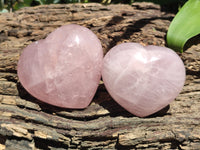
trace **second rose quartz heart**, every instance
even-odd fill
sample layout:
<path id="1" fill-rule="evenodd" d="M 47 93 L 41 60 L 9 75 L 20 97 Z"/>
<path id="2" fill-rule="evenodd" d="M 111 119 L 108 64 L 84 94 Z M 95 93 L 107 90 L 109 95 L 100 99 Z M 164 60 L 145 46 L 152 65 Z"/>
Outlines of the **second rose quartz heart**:
<path id="1" fill-rule="evenodd" d="M 95 93 L 99 83 L 101 75 L 101 70 L 103 58 L 103 54 L 102 47 L 100 42 L 94 33 L 90 30 L 84 27 L 77 25 L 72 24 L 63 26 L 57 29 L 48 35 L 46 39 L 35 42 L 26 47 L 23 52 L 18 63 L 18 73 L 19 79 L 23 86 L 30 94 L 34 96 L 40 100 L 53 105 L 61 107 L 70 108 L 84 108 L 89 105 Z"/>
<path id="2" fill-rule="evenodd" d="M 103 80 L 106 87 L 111 96 L 123 107 L 130 112 L 135 115 L 140 117 L 144 117 L 152 114 L 158 111 L 166 106 L 175 99 L 178 95 L 182 88 L 184 84 L 185 80 L 185 70 L 184 65 L 182 61 L 176 53 L 170 49 L 162 47 L 154 46 L 149 46 L 143 47 L 142 45 L 135 43 L 127 43 L 125 44 L 121 44 L 111 49 L 106 55 L 104 59 L 102 74 Z"/>

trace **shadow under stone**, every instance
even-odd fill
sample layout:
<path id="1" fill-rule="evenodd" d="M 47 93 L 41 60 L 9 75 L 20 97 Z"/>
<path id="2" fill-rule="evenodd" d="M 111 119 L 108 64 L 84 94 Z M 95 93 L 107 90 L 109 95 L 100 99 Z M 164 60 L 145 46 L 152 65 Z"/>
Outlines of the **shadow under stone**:
<path id="1" fill-rule="evenodd" d="M 125 109 L 121 106 L 113 99 L 112 98 L 107 91 L 104 85 L 100 85 L 98 89 L 96 96 L 95 94 L 96 103 L 97 103 L 105 109 L 109 111 L 110 112 L 110 116 L 113 117 L 121 116 L 126 117 L 136 117 L 136 116 L 132 114 Z M 167 105 L 167 106 L 155 113 L 146 117 L 143 118 L 148 118 L 161 117 L 167 115 L 169 115 L 169 113 L 167 113 L 170 107 L 170 105 Z M 106 98 L 103 100 L 99 100 L 98 102 L 98 98 L 99 99 L 105 98 L 104 97 Z"/>
<path id="2" fill-rule="evenodd" d="M 136 116 L 132 114 L 125 109 L 121 106 L 115 101 L 112 98 L 107 91 L 104 85 L 103 84 L 99 85 L 99 86 L 95 95 L 92 102 L 94 102 L 110 112 L 109 115 L 112 117 L 122 116 L 125 117 L 136 117 Z M 65 108 L 54 106 L 50 104 L 43 102 L 34 97 L 26 91 L 22 85 L 18 81 L 17 85 L 19 96 L 23 99 L 30 101 L 39 105 L 43 112 L 50 113 L 50 114 L 62 111 L 72 112 L 75 111 L 80 111 L 80 112 L 87 109 L 88 108 L 82 109 L 73 109 Z M 147 118 L 158 117 L 158 116 L 161 117 L 166 115 L 168 110 L 169 110 L 170 106 L 169 105 L 167 106 L 161 110 L 149 116 L 147 116 Z M 90 106 L 91 105 L 87 106 L 90 107 Z M 22 105 L 21 107 L 23 107 Z"/>

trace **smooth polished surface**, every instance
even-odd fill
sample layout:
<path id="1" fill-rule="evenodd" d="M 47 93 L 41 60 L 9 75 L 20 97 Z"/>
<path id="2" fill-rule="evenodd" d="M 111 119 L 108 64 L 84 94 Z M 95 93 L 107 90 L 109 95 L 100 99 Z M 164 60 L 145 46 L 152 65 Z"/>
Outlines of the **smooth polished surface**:
<path id="1" fill-rule="evenodd" d="M 179 56 L 175 52 L 168 48 L 156 46 L 149 46 L 143 47 L 142 45 L 135 43 L 124 43 L 114 47 L 108 52 L 104 58 L 102 73 L 103 80 L 106 87 L 111 96 L 123 107 L 128 111 L 135 115 L 140 117 L 144 117 L 152 114 L 158 111 L 166 106 L 176 98 L 184 85 L 185 79 L 185 68 L 183 63 Z"/>
<path id="2" fill-rule="evenodd" d="M 88 106 L 92 99 L 95 93 L 99 83 L 101 75 L 101 70 L 103 58 L 103 53 L 101 44 L 99 40 L 95 34 L 90 30 L 84 27 L 74 24 L 63 26 L 57 29 L 48 35 L 46 39 L 35 42 L 26 47 L 20 57 L 18 64 L 18 73 L 19 79 L 22 84 L 27 91 L 32 95 L 38 99 L 47 103 L 57 106 L 67 108 L 84 108 Z"/>

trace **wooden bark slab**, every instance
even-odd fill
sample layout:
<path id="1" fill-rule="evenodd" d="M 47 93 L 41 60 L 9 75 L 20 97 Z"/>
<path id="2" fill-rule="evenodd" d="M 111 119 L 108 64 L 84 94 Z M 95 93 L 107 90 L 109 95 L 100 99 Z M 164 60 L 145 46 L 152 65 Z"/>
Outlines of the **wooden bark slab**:
<path id="1" fill-rule="evenodd" d="M 27 93 L 19 83 L 17 75 L 17 62 L 20 54 L 23 48 L 32 42 L 46 37 L 51 31 L 60 26 L 65 24 L 74 23 L 82 25 L 87 27 L 94 31 L 101 41 L 105 53 L 112 47 L 117 44 L 124 42 L 137 42 L 145 45 L 149 44 L 165 46 L 165 38 L 170 22 L 175 15 L 169 12 L 161 11 L 160 6 L 150 3 L 134 3 L 132 6 L 128 5 L 110 5 L 106 6 L 95 4 L 80 4 L 58 5 L 41 6 L 30 8 L 24 8 L 13 13 L 8 13 L 0 14 L 0 150 L 38 150 L 42 149 L 49 150 L 80 149 L 120 149 L 124 150 L 133 149 L 173 149 L 196 150 L 200 149 L 200 44 L 193 45 L 180 55 L 185 64 L 187 75 L 187 79 L 184 87 L 180 95 L 166 108 L 155 114 L 145 118 L 139 118 L 130 114 L 113 101 L 105 89 L 103 84 L 100 85 L 96 94 L 92 102 L 89 107 L 83 110 L 77 110 L 63 109 L 40 102 Z"/>

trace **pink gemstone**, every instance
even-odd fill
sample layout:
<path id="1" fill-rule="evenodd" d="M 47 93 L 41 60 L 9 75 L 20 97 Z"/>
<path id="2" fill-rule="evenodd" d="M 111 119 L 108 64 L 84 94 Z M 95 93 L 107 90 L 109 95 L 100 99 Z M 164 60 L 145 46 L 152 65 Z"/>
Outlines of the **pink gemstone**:
<path id="1" fill-rule="evenodd" d="M 97 89 L 100 80 L 101 74 L 101 70 L 103 58 L 103 53 L 101 44 L 99 40 L 95 34 L 90 30 L 84 27 L 74 24 L 63 26 L 50 33 L 46 39 L 35 42 L 26 47 L 23 52 L 19 60 L 18 65 L 18 73 L 19 79 L 22 84 L 27 91 L 32 95 L 40 100 L 53 105 L 66 108 L 83 108 L 87 107 L 90 103 Z"/>
<path id="2" fill-rule="evenodd" d="M 158 111 L 166 106 L 176 98 L 184 85 L 185 79 L 185 70 L 183 62 L 175 52 L 168 48 L 156 46 L 149 46 L 143 47 L 142 45 L 135 43 L 125 43 L 114 47 L 107 53 L 104 59 L 103 66 L 102 75 L 104 83 L 108 91 L 113 98 L 123 107 L 128 111 L 135 115 L 140 117 L 144 117 L 152 114 Z"/>

